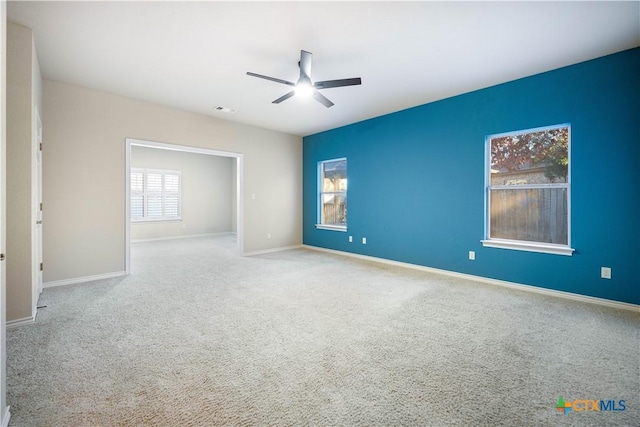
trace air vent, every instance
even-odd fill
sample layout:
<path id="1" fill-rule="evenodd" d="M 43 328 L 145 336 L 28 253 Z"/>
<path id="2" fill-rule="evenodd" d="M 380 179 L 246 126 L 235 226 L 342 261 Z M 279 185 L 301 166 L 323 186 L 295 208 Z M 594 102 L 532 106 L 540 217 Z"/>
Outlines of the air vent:
<path id="1" fill-rule="evenodd" d="M 225 113 L 236 113 L 236 110 L 231 109 L 226 107 L 220 106 L 216 106 L 214 109 L 217 111 Z"/>

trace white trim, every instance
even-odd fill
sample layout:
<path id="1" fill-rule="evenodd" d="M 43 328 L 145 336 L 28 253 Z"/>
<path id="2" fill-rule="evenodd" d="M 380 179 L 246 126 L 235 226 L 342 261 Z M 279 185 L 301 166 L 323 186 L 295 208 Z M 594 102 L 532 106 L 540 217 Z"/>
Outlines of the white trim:
<path id="1" fill-rule="evenodd" d="M 8 427 L 11 416 L 10 410 L 10 406 L 7 406 L 5 409 L 4 413 L 2 415 L 1 422 L 1 426 L 4 427 Z"/>
<path id="2" fill-rule="evenodd" d="M 271 253 L 289 250 L 302 248 L 304 245 L 293 245 L 289 246 L 275 248 L 262 250 L 247 252 L 242 254 L 242 256 L 251 256 Z"/>
<path id="3" fill-rule="evenodd" d="M 562 188 L 569 189 L 569 183 L 557 183 L 553 184 L 547 183 L 540 183 L 538 184 L 525 184 L 503 185 L 492 185 L 490 190 L 516 190 L 537 189 Z"/>
<path id="4" fill-rule="evenodd" d="M 347 227 L 345 226 L 334 225 L 320 224 L 315 224 L 316 229 L 321 229 L 335 231 L 343 232 L 347 232 Z"/>
<path id="5" fill-rule="evenodd" d="M 505 281 L 467 274 L 402 262 L 336 250 L 323 248 L 304 244 L 304 248 L 375 262 L 422 271 L 454 277 L 488 284 L 550 296 L 615 308 L 617 309 L 628 310 L 640 313 L 640 305 L 622 302 L 601 298 L 577 294 L 568 292 L 549 289 L 528 285 Z"/>
<path id="6" fill-rule="evenodd" d="M 6 328 L 9 329 L 16 328 L 16 327 L 34 324 L 36 319 L 36 315 L 32 316 L 11 320 L 6 322 Z"/>
<path id="7" fill-rule="evenodd" d="M 137 146 L 200 154 L 234 158 L 236 159 L 236 206 L 237 246 L 239 254 L 243 254 L 244 246 L 244 183 L 243 179 L 244 175 L 244 156 L 242 153 L 230 152 L 172 144 L 129 138 L 125 138 L 125 274 L 129 274 L 131 270 L 131 249 L 130 251 L 131 237 L 130 195 L 131 146 Z"/>
<path id="8" fill-rule="evenodd" d="M 189 146 L 151 141 L 132 138 L 126 138 L 126 141 L 132 145 L 139 146 L 156 148 L 174 151 L 185 152 L 226 157 L 237 157 L 242 155 L 238 153 L 217 150 L 213 149 L 201 148 Z"/>
<path id="9" fill-rule="evenodd" d="M 32 138 L 33 140 L 31 158 L 31 218 L 32 222 L 31 237 L 32 281 L 31 292 L 32 312 L 35 312 L 39 296 L 42 290 L 43 273 L 40 269 L 40 263 L 43 262 L 42 253 L 43 237 L 43 229 L 42 224 L 37 222 L 42 220 L 42 216 L 39 207 L 42 200 L 42 152 L 40 148 L 42 132 L 42 123 L 37 104 L 34 100 L 33 113 L 33 119 Z"/>
<path id="10" fill-rule="evenodd" d="M 543 244 L 541 243 L 529 242 L 512 240 L 494 239 L 490 239 L 486 240 L 480 240 L 484 247 L 488 247 L 506 249 L 534 252 L 553 254 L 569 256 L 572 256 L 575 249 L 564 245 Z"/>
<path id="11" fill-rule="evenodd" d="M 126 271 L 121 271 L 120 272 L 116 272 L 96 275 L 80 277 L 47 282 L 43 283 L 43 288 L 49 288 L 69 285 L 99 280 L 108 279 L 119 277 L 128 275 Z"/>
<path id="12" fill-rule="evenodd" d="M 144 239 L 132 239 L 130 243 L 138 243 L 156 241 L 171 240 L 180 239 L 184 239 L 215 236 L 224 235 L 234 235 L 237 233 L 229 232 L 219 232 L 217 233 L 209 233 L 189 235 L 182 235 L 178 236 L 164 237 Z"/>
<path id="13" fill-rule="evenodd" d="M 133 220 L 130 222 L 134 225 L 143 224 L 155 224 L 159 223 L 163 224 L 172 223 L 183 223 L 182 219 L 144 219 L 142 220 Z"/>
<path id="14" fill-rule="evenodd" d="M 535 133 L 565 127 L 571 127 L 571 122 L 564 122 L 566 123 L 561 123 L 553 125 L 523 129 L 515 130 L 499 133 L 487 135 L 487 137 L 492 139 L 495 138 L 499 138 L 514 135 L 519 135 L 527 133 Z"/>
<path id="15" fill-rule="evenodd" d="M 6 245 L 6 112 L 7 91 L 6 86 L 6 66 L 7 48 L 6 44 L 7 28 L 7 2 L 3 0 L 0 4 L 0 251 L 5 255 Z M 9 407 L 6 401 L 7 382 L 6 355 L 6 261 L 0 261 L 0 268 L 0 413 L 0 423 L 2 427 L 7 427 L 10 419 Z"/>

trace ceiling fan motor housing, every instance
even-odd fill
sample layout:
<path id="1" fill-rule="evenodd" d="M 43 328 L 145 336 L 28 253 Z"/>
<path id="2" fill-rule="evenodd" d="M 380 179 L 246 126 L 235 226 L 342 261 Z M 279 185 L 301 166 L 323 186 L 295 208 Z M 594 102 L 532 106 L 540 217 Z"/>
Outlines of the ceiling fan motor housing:
<path id="1" fill-rule="evenodd" d="M 294 89 L 271 103 L 278 104 L 291 97 L 295 94 L 304 92 L 311 95 L 319 102 L 328 108 L 334 105 L 328 98 L 318 92 L 318 89 L 322 89 L 356 85 L 361 85 L 361 78 L 354 78 L 324 81 L 313 83 L 311 80 L 312 53 L 302 50 L 301 49 L 300 60 L 298 64 L 300 71 L 300 77 L 296 83 L 250 72 L 247 72 L 247 75 L 264 79 L 294 87 Z"/>

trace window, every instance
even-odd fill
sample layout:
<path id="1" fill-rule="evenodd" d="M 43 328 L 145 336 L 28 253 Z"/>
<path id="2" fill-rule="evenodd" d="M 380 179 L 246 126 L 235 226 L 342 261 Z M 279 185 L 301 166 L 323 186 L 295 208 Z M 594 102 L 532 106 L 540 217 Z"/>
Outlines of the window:
<path id="1" fill-rule="evenodd" d="M 181 174 L 179 171 L 145 169 L 131 168 L 131 192 L 130 211 L 132 222 L 150 221 L 181 220 L 181 188 L 180 184 Z"/>
<path id="2" fill-rule="evenodd" d="M 337 159 L 319 162 L 318 175 L 319 198 L 318 209 L 318 228 L 328 229 L 342 231 L 346 231 L 347 221 L 347 158 Z"/>
<path id="3" fill-rule="evenodd" d="M 574 251 L 570 247 L 570 166 L 569 162 L 570 126 L 567 124 L 491 136 L 487 137 L 486 239 L 482 242 L 486 246 L 569 255 Z"/>

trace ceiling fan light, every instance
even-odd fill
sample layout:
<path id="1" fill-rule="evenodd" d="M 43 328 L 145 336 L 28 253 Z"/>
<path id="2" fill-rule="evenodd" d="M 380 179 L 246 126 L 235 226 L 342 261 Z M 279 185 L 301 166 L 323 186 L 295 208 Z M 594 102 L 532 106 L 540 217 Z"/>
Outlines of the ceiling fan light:
<path id="1" fill-rule="evenodd" d="M 296 85 L 295 89 L 295 93 L 297 97 L 304 98 L 308 98 L 312 96 L 314 92 L 314 90 L 310 83 L 306 82 L 301 82 Z"/>

